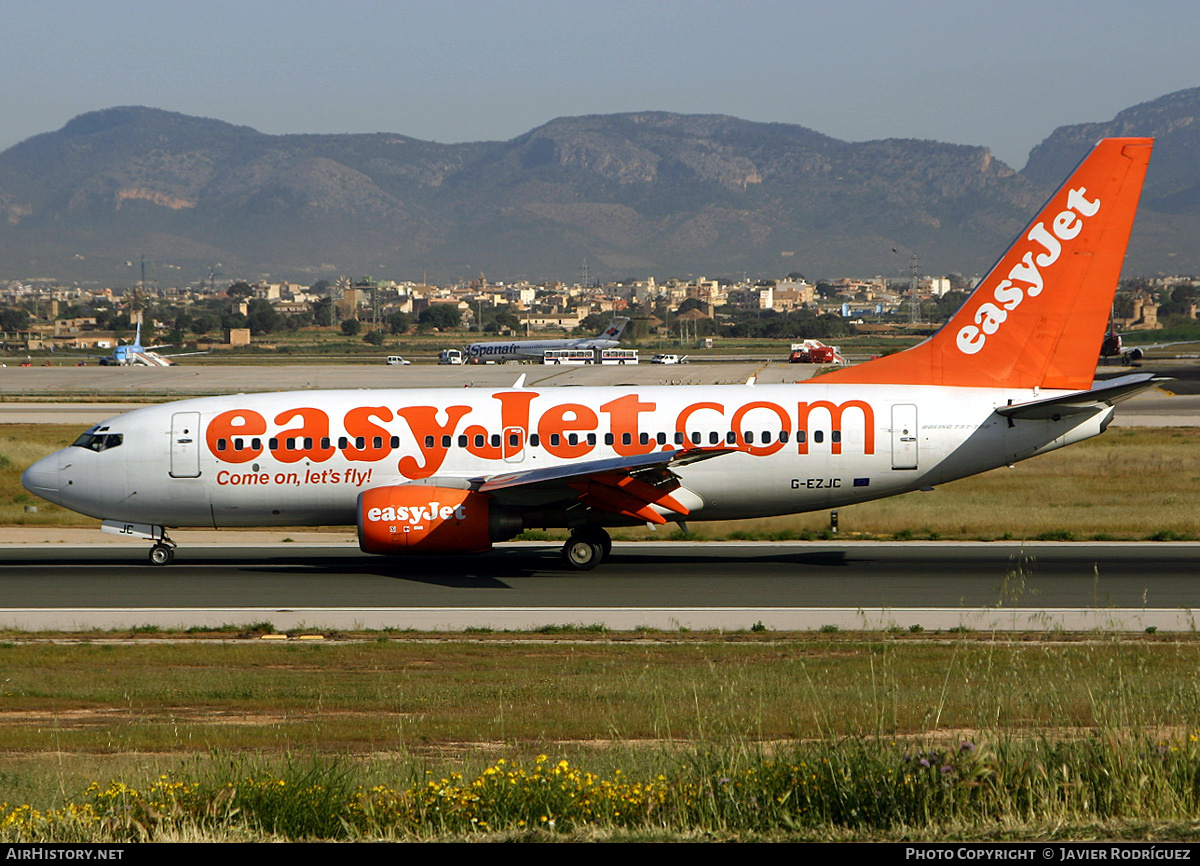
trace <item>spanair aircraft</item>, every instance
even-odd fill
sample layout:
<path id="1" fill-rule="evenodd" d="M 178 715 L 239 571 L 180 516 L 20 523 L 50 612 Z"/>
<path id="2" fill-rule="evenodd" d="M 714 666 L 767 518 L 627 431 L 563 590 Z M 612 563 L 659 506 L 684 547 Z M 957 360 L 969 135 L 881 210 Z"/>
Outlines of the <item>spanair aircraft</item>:
<path id="1" fill-rule="evenodd" d="M 607 328 L 595 337 L 575 339 L 537 340 L 502 342 L 487 342 L 470 344 L 465 348 L 464 353 L 470 363 L 542 360 L 546 351 L 561 349 L 604 349 L 618 346 L 625 328 L 630 320 L 624 317 L 615 317 Z"/>
<path id="2" fill-rule="evenodd" d="M 576 570 L 595 567 L 612 547 L 605 526 L 771 516 L 830 508 L 927 488 L 1054 450 L 1104 432 L 1118 402 L 1154 384 L 1152 374 L 1134 374 L 1092 385 L 1097 360 L 1152 146 L 1151 138 L 1102 140 L 1040 211 L 944 329 L 912 349 L 792 385 L 525 388 L 523 375 L 512 388 L 298 392 L 201 398 L 136 410 L 89 429 L 71 446 L 34 463 L 22 476 L 26 489 L 46 499 L 103 520 L 102 529 L 151 541 L 150 562 L 166 565 L 175 553 L 165 527 L 225 527 L 357 524 L 361 550 L 375 554 L 479 553 L 527 528 L 568 528 L 563 559 Z"/>

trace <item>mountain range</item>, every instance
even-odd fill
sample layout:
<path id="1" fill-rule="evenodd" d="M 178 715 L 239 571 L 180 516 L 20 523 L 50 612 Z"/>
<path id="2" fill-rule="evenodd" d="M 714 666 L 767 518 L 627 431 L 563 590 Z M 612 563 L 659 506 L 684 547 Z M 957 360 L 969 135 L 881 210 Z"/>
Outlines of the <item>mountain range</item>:
<path id="1" fill-rule="evenodd" d="M 135 264 L 144 255 L 149 274 L 165 285 L 193 283 L 215 269 L 230 278 L 268 276 L 305 282 L 340 275 L 447 280 L 484 274 L 493 279 L 577 279 L 585 261 L 591 278 L 806 274 L 809 278 L 906 274 L 913 254 L 924 273 L 982 273 L 1098 138 L 1113 135 L 1150 135 L 1158 139 L 1126 264 L 1126 274 L 1200 273 L 1200 87 L 1127 108 L 1110 121 L 1060 127 L 1036 147 L 1020 172 L 994 158 L 987 148 L 919 140 L 841 141 L 798 125 L 749 122 L 732 117 L 649 112 L 558 118 L 509 141 L 439 144 L 397 134 L 267 135 L 244 126 L 143 107 L 118 107 L 88 113 L 0 153 L 0 280 L 41 276 L 129 286 L 140 277 Z"/>

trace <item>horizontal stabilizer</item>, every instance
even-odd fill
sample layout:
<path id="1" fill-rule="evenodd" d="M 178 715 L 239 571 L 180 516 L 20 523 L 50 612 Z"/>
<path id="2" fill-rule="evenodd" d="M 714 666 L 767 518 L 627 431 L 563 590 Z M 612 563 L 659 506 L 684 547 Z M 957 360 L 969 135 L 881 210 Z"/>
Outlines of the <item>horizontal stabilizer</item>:
<path id="1" fill-rule="evenodd" d="M 1147 373 L 1124 376 L 1101 382 L 1089 390 L 997 408 L 995 413 L 1007 418 L 1030 420 L 1055 420 L 1067 415 L 1092 413 L 1106 406 L 1111 407 L 1141 392 L 1171 379 Z"/>

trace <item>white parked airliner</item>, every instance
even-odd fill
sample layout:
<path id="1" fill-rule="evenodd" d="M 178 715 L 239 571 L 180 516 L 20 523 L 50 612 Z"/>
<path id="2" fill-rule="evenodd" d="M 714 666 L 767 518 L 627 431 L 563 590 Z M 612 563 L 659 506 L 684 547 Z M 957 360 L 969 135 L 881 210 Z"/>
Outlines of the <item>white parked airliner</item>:
<path id="1" fill-rule="evenodd" d="M 1095 368 L 1152 146 L 1150 138 L 1102 140 L 1040 211 L 945 328 L 907 351 L 798 383 L 782 385 L 544 388 L 465 389 L 312 391 L 199 398 L 128 412 L 89 429 L 71 446 L 34 463 L 22 476 L 26 489 L 48 500 L 101 519 L 105 530 L 151 540 L 150 562 L 168 564 L 176 548 L 165 528 L 357 524 L 362 550 L 382 554 L 481 552 L 529 527 L 565 527 L 571 532 L 562 554 L 571 568 L 592 568 L 610 552 L 607 526 L 769 516 L 842 506 L 941 484 L 1059 448 L 1105 431 L 1116 403 L 1153 384 L 1148 373 L 1092 385 Z"/>
<path id="2" fill-rule="evenodd" d="M 472 343 L 463 350 L 469 363 L 520 361 L 542 361 L 547 351 L 566 349 L 605 349 L 619 346 L 622 335 L 630 320 L 625 317 L 614 317 L 608 327 L 595 337 L 570 339 L 530 340 L 517 341 Z"/>

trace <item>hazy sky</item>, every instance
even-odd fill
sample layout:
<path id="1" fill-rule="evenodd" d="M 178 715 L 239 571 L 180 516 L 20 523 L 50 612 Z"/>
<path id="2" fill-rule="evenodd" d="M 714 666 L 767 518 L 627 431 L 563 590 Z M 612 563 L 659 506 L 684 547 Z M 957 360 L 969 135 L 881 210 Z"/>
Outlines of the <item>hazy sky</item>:
<path id="1" fill-rule="evenodd" d="M 78 113 L 119 105 L 144 105 L 248 125 L 268 133 L 394 132 L 443 142 L 512 138 L 557 116 L 644 110 L 728 114 L 751 120 L 796 123 L 845 140 L 911 137 L 987 146 L 1012 166 L 1023 167 L 1030 149 L 1061 124 L 1108 120 L 1122 108 L 1199 84 L 1200 4 L 1193 0 L 892 0 L 821 2 L 765 0 L 569 0 L 396 0 L 389 2 L 294 0 L 63 2 L 0 0 L 0 149 L 61 126 Z"/>

